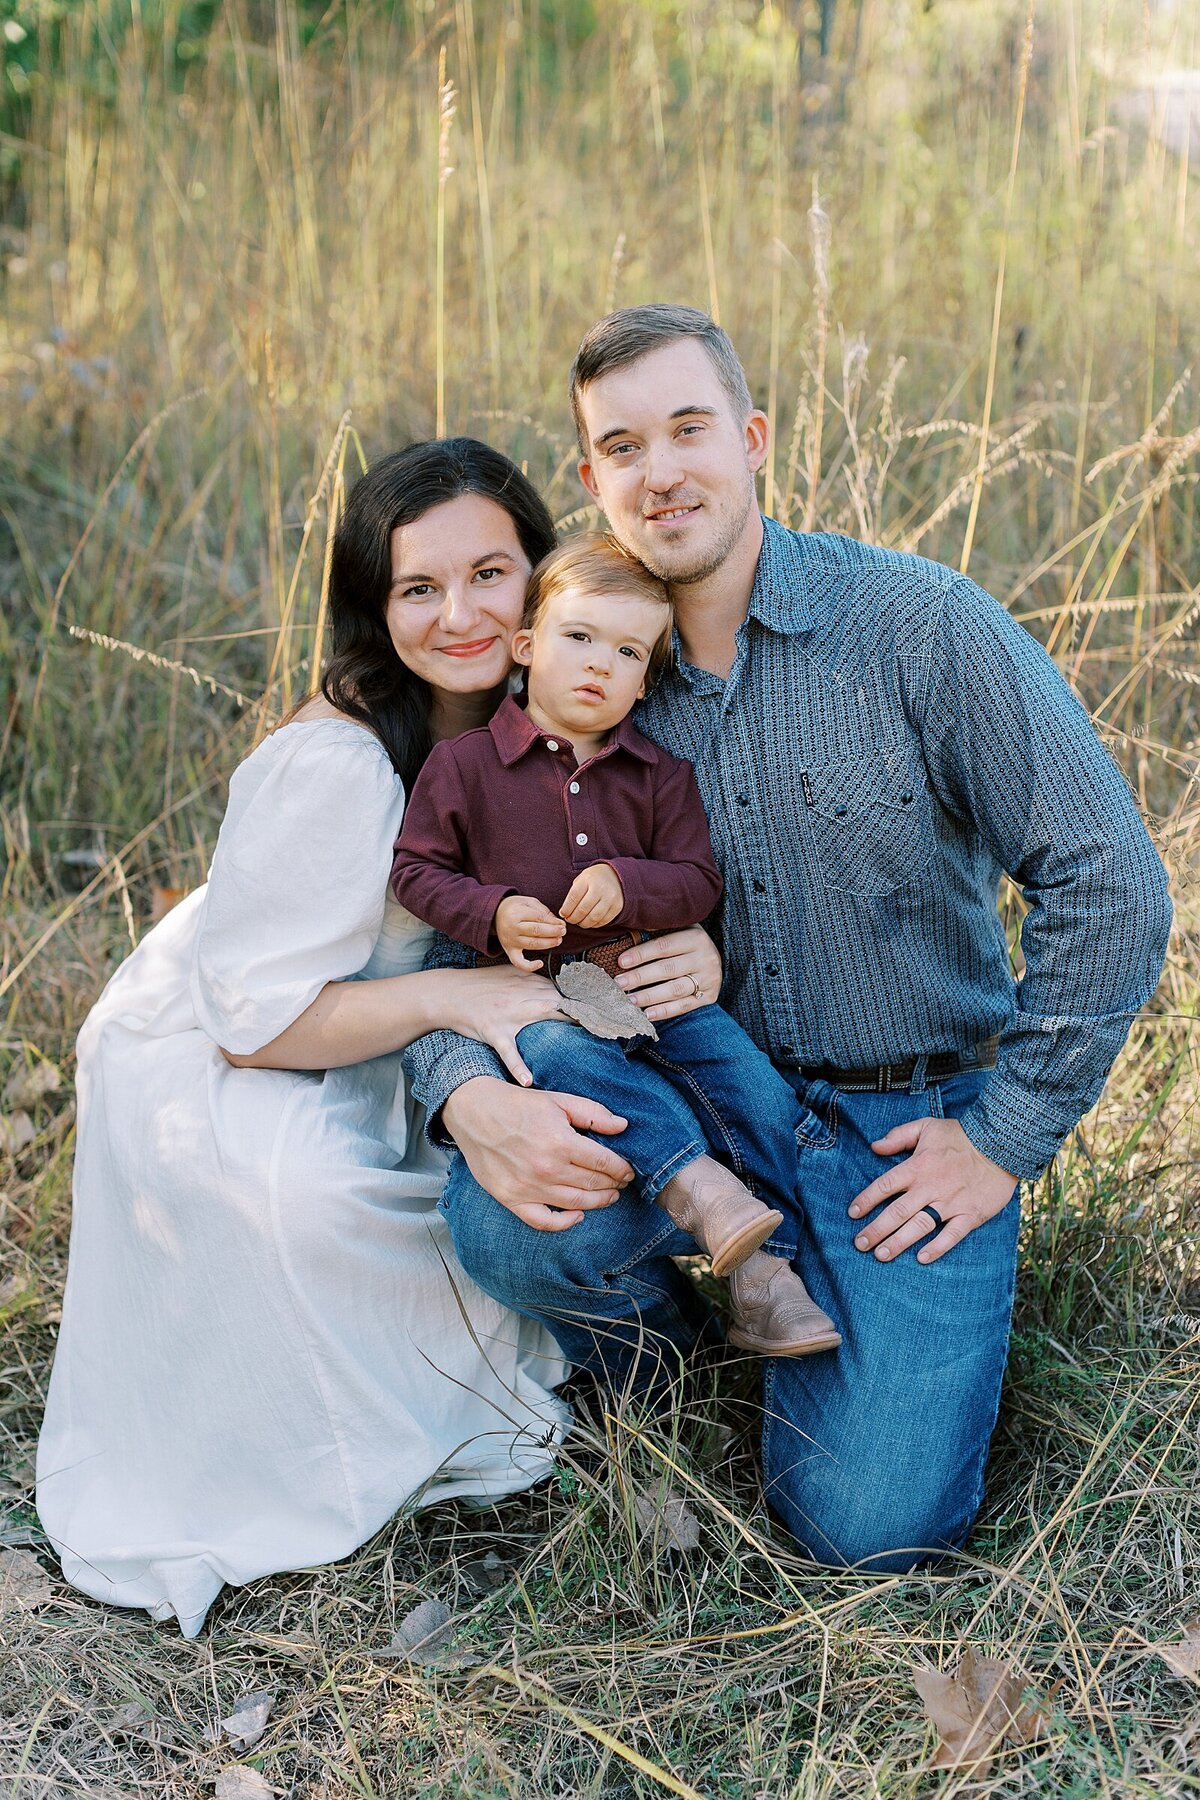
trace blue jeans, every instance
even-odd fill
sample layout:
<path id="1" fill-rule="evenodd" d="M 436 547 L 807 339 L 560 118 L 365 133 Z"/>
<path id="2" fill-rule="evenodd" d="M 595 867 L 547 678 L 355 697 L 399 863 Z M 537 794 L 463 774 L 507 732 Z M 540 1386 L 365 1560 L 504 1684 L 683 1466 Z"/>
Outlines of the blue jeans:
<path id="1" fill-rule="evenodd" d="M 619 1137 L 588 1133 L 620 1151 L 639 1178 L 616 1205 L 637 1211 L 660 1261 L 648 1290 L 618 1262 L 599 1271 L 604 1286 L 580 1305 L 577 1284 L 597 1271 L 570 1258 L 572 1291 L 568 1305 L 547 1294 L 541 1307 L 516 1306 L 547 1321 L 572 1362 L 637 1390 L 650 1387 L 690 1349 L 706 1324 L 707 1308 L 668 1257 L 696 1253 L 697 1245 L 653 1203 L 671 1179 L 698 1157 L 709 1152 L 734 1171 L 751 1191 L 786 1215 L 769 1247 L 794 1255 L 800 1228 L 796 1189 L 799 1106 L 788 1083 L 736 1022 L 717 1005 L 708 1005 L 658 1025 L 659 1039 L 600 1040 L 575 1025 L 543 1020 L 520 1030 L 517 1043 L 538 1087 L 595 1098 L 629 1122 Z M 539 1239 L 550 1234 L 572 1238 L 571 1251 L 582 1251 L 596 1239 L 612 1243 L 611 1227 L 588 1229 L 594 1213 L 561 1235 L 534 1232 L 496 1203 L 475 1180 L 461 1154 L 454 1155 L 441 1205 L 465 1269 L 486 1291 L 495 1292 L 498 1281 L 527 1293 L 538 1286 Z M 647 1252 L 638 1233 L 639 1258 Z"/>
<path id="2" fill-rule="evenodd" d="M 934 1264 L 918 1265 L 912 1248 L 886 1265 L 852 1247 L 859 1223 L 847 1216 L 848 1202 L 888 1165 L 869 1146 L 897 1124 L 920 1117 L 955 1117 L 975 1099 L 987 1074 L 963 1073 L 919 1093 L 847 1094 L 789 1073 L 799 1104 L 800 1269 L 814 1297 L 837 1322 L 844 1341 L 836 1352 L 764 1362 L 763 1458 L 766 1495 L 773 1508 L 814 1560 L 837 1566 L 860 1563 L 875 1571 L 905 1571 L 965 1542 L 981 1500 L 988 1444 L 997 1415 L 1013 1299 L 1019 1214 L 1016 1200 Z M 630 1191 L 559 1234 L 532 1231 L 475 1187 L 457 1183 L 444 1202 L 460 1258 L 474 1279 L 500 1301 L 546 1323 L 571 1361 L 595 1367 L 598 1353 L 615 1380 L 633 1376 L 654 1356 L 678 1364 L 707 1327 L 694 1288 L 670 1259 L 694 1247 L 662 1211 Z"/>

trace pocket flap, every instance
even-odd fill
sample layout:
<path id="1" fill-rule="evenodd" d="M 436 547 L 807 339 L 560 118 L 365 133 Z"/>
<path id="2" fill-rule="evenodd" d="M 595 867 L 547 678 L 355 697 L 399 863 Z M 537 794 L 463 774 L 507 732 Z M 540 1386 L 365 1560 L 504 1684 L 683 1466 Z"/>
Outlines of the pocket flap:
<path id="1" fill-rule="evenodd" d="M 924 767 L 914 745 L 905 740 L 876 747 L 872 751 L 808 770 L 803 778 L 807 802 L 824 817 L 833 820 L 857 817 L 873 806 L 883 805 L 906 811 L 915 805 L 927 785 Z"/>

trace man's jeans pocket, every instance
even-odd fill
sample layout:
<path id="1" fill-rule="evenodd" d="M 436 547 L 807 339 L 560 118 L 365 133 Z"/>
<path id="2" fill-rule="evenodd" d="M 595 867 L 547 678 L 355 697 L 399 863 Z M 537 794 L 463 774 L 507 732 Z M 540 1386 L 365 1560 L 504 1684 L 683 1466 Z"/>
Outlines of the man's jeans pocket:
<path id="1" fill-rule="evenodd" d="M 836 1146 L 838 1135 L 838 1102 L 836 1090 L 826 1082 L 807 1080 L 795 1071 L 784 1071 L 795 1092 L 799 1106 L 799 1117 L 795 1132 L 797 1149 L 800 1154 L 813 1150 L 829 1149 Z"/>

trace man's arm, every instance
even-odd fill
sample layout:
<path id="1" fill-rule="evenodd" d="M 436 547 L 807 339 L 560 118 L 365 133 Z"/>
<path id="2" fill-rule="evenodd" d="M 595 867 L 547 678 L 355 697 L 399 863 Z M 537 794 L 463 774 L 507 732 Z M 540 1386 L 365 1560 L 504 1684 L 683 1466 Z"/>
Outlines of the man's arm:
<path id="1" fill-rule="evenodd" d="M 442 1110 L 448 1097 L 466 1082 L 483 1075 L 504 1083 L 508 1079 L 502 1063 L 489 1046 L 450 1030 L 440 1028 L 409 1044 L 402 1054 L 402 1066 L 413 1094 L 426 1110 L 426 1133 L 432 1143 L 444 1146 L 454 1142 L 442 1123 Z M 470 948 L 438 932 L 425 958 L 424 969 L 470 967 L 474 959 Z"/>
<path id="2" fill-rule="evenodd" d="M 1000 864 L 1019 885 L 1029 908 L 1020 933 L 1026 972 L 1017 989 L 1017 1015 L 1001 1041 L 997 1064 L 979 1098 L 960 1120 L 974 1147 L 998 1167 L 1026 1180 L 1037 1175 L 1098 1096 L 1134 1017 L 1153 993 L 1161 973 L 1172 916 L 1167 877 L 1124 779 L 1100 743 L 1091 721 L 1046 652 L 976 583 L 960 577 L 945 595 L 940 629 L 934 633 L 929 685 L 921 706 L 922 741 L 933 785 L 944 806 L 976 827 Z"/>
<path id="3" fill-rule="evenodd" d="M 619 1137 L 627 1122 L 589 1097 L 539 1092 L 512 1085 L 496 1055 L 487 1046 L 449 1030 L 437 1030 L 409 1045 L 401 1060 L 415 1096 L 427 1109 L 426 1131 L 432 1143 L 457 1144 L 480 1185 L 534 1229 L 561 1230 L 580 1222 L 585 1212 L 609 1205 L 634 1174 L 629 1164 L 617 1153 L 584 1133 L 598 1132 Z M 426 969 L 462 967 L 472 960 L 469 948 L 438 935 L 425 959 Z"/>

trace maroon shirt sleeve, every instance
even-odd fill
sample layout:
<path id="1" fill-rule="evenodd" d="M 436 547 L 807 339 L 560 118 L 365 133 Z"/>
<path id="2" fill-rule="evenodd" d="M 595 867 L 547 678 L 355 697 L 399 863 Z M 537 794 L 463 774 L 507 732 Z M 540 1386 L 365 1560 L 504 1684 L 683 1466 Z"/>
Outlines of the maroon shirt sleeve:
<path id="1" fill-rule="evenodd" d="M 468 827 L 469 813 L 463 780 L 453 742 L 436 744 L 419 775 L 408 800 L 392 866 L 391 885 L 397 900 L 415 915 L 452 938 L 485 954 L 494 949 L 492 927 L 498 903 L 516 889 L 482 883 L 469 873 Z"/>
<path id="2" fill-rule="evenodd" d="M 659 931 L 698 924 L 708 916 L 721 896 L 723 883 L 714 858 L 707 822 L 691 764 L 663 753 L 655 784 L 651 853 L 650 858 L 608 858 L 620 878 L 626 902 L 614 922 L 636 930 Z"/>

